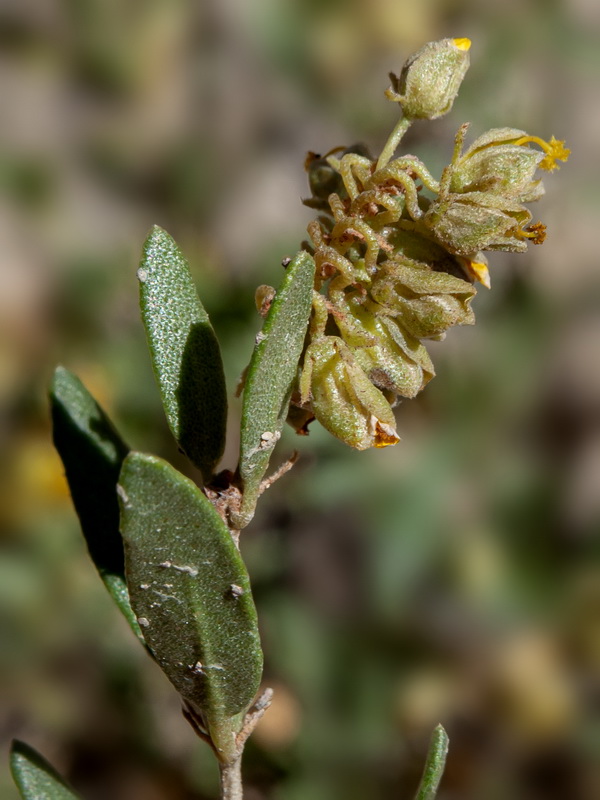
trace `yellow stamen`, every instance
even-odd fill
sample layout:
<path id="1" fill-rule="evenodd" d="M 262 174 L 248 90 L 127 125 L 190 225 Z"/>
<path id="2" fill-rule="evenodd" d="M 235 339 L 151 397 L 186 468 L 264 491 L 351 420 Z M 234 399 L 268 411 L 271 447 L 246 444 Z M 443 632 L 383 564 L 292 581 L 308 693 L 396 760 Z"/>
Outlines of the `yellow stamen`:
<path id="1" fill-rule="evenodd" d="M 546 226 L 540 222 L 538 222 L 529 226 L 526 230 L 520 228 L 515 231 L 515 236 L 518 238 L 526 238 L 531 240 L 532 244 L 538 245 L 544 243 L 546 236 Z"/>
<path id="2" fill-rule="evenodd" d="M 468 51 L 471 46 L 471 40 L 467 38 L 456 38 L 452 40 L 454 44 L 459 50 Z"/>
<path id="3" fill-rule="evenodd" d="M 570 149 L 566 148 L 564 140 L 557 140 L 553 135 L 548 143 L 539 137 L 535 136 L 525 136 L 515 140 L 514 144 L 521 145 L 531 142 L 539 145 L 546 154 L 545 158 L 540 162 L 539 167 L 547 171 L 552 171 L 559 168 L 556 162 L 558 160 L 566 162 L 570 154 Z"/>

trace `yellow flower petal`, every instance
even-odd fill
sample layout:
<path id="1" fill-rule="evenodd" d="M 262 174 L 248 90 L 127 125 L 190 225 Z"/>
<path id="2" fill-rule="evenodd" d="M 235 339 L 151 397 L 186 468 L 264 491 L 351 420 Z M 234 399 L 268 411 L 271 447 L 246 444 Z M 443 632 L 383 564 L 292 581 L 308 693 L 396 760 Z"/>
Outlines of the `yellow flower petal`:
<path id="1" fill-rule="evenodd" d="M 489 289 L 491 288 L 491 281 L 488 268 L 486 263 L 483 262 L 467 261 L 467 272 L 476 280 Z"/>
<path id="2" fill-rule="evenodd" d="M 454 44 L 459 50 L 468 51 L 471 46 L 471 40 L 467 38 L 456 38 L 452 40 Z"/>

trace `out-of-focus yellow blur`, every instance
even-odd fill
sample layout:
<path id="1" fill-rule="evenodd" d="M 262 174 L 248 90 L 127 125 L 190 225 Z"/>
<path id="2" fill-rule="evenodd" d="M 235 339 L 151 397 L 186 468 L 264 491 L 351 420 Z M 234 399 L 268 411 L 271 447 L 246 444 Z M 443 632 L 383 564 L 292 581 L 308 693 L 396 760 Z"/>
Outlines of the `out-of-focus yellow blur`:
<path id="1" fill-rule="evenodd" d="M 0 527 L 0 682 L 2 743 L 17 735 L 42 751 L 89 798 L 172 800 L 215 797 L 216 777 L 210 754 L 183 721 L 174 692 L 129 634 L 89 563 L 50 436 L 45 391 L 52 368 L 59 361 L 78 373 L 135 448 L 157 452 L 184 469 L 162 418 L 137 312 L 136 263 L 144 236 L 154 222 L 170 230 L 185 251 L 222 344 L 231 395 L 260 323 L 253 309 L 254 286 L 279 281 L 281 257 L 295 253 L 311 216 L 299 201 L 306 193 L 303 154 L 363 140 L 374 150 L 382 146 L 398 110 L 383 98 L 389 72 L 426 41 L 453 35 L 472 39 L 472 65 L 451 116 L 411 129 L 405 145 L 439 172 L 450 157 L 455 128 L 470 119 L 473 135 L 504 124 L 565 140 L 573 152 L 568 164 L 546 179 L 547 195 L 534 211 L 550 229 L 546 243 L 522 256 L 498 254 L 491 259 L 492 291 L 476 298 L 477 327 L 454 331 L 434 349 L 438 377 L 417 400 L 403 403 L 398 413 L 402 443 L 383 452 L 355 453 L 314 428 L 306 442 L 286 433 L 280 457 L 299 446 L 301 463 L 269 492 L 242 545 L 251 570 L 265 643 L 268 679 L 278 689 L 276 702 L 247 751 L 245 766 L 250 800 L 358 800 L 413 797 L 431 728 L 442 721 L 451 736 L 450 760 L 439 800 L 594 800 L 600 796 L 600 559 L 600 349 L 597 152 L 600 129 L 600 8 L 595 0 L 487 0 L 289 0 L 153 0 L 144 4 L 105 0 L 8 0 L 0 12 L 1 180 L 0 253 Z M 239 401 L 231 400 L 232 439 L 223 463 L 234 467 Z M 16 799 L 4 757 L 0 767 L 0 797 Z"/>

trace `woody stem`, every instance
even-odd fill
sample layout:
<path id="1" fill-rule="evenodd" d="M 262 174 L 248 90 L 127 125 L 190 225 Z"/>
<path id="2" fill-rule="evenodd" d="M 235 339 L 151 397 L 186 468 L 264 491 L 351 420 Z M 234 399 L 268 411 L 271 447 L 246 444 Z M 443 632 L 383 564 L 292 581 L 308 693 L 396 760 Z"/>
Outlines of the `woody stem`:
<path id="1" fill-rule="evenodd" d="M 241 752 L 238 757 L 226 764 L 220 763 L 220 770 L 221 800 L 243 800 L 243 791 L 241 771 Z"/>

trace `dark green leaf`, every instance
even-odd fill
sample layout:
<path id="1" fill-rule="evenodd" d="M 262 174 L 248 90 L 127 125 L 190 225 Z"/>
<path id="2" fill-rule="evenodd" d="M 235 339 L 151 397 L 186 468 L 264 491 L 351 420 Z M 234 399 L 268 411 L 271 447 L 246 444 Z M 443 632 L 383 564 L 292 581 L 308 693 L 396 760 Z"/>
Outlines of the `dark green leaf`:
<path id="1" fill-rule="evenodd" d="M 262 655 L 255 611 L 247 572 L 230 532 L 210 502 L 195 484 L 159 458 L 133 452 L 125 460 L 120 478 L 121 528 L 125 544 L 127 577 L 132 604 L 147 641 L 157 661 L 181 695 L 200 712 L 213 738 L 223 748 L 232 746 L 231 727 L 239 722 L 233 719 L 250 705 L 259 687 L 262 669 Z"/>
<path id="2" fill-rule="evenodd" d="M 445 729 L 439 724 L 433 732 L 422 778 L 415 800 L 434 800 L 444 771 L 449 742 Z"/>
<path id="3" fill-rule="evenodd" d="M 269 460 L 285 421 L 291 392 L 304 342 L 311 308 L 315 266 L 313 259 L 307 252 L 300 251 L 288 266 L 282 283 L 273 301 L 254 350 L 247 373 L 244 394 L 241 429 L 240 462 L 239 468 L 243 486 L 243 498 L 240 512 L 234 522 L 240 528 L 247 524 L 253 516 L 261 481 L 268 466 Z"/>
<path id="4" fill-rule="evenodd" d="M 140 286 L 140 304 L 152 361 L 168 423 L 175 438 L 181 448 L 201 471 L 205 480 L 209 480 L 224 448 L 227 407 L 226 387 L 219 346 L 208 316 L 199 299 L 192 279 L 187 261 L 171 236 L 156 225 L 146 239 L 138 275 Z"/>
<path id="5" fill-rule="evenodd" d="M 77 377 L 60 365 L 54 373 L 50 394 L 54 444 L 63 462 L 73 501 L 91 557 L 109 592 L 136 634 L 143 642 L 143 637 L 131 608 L 125 579 L 123 546 L 119 530 L 119 508 L 116 489 L 122 463 L 129 450 L 106 415 Z"/>
<path id="6" fill-rule="evenodd" d="M 36 751 L 25 743 L 15 740 L 11 746 L 10 764 L 12 774 L 23 800 L 78 800 L 78 796 L 69 787 L 48 762 Z"/>

